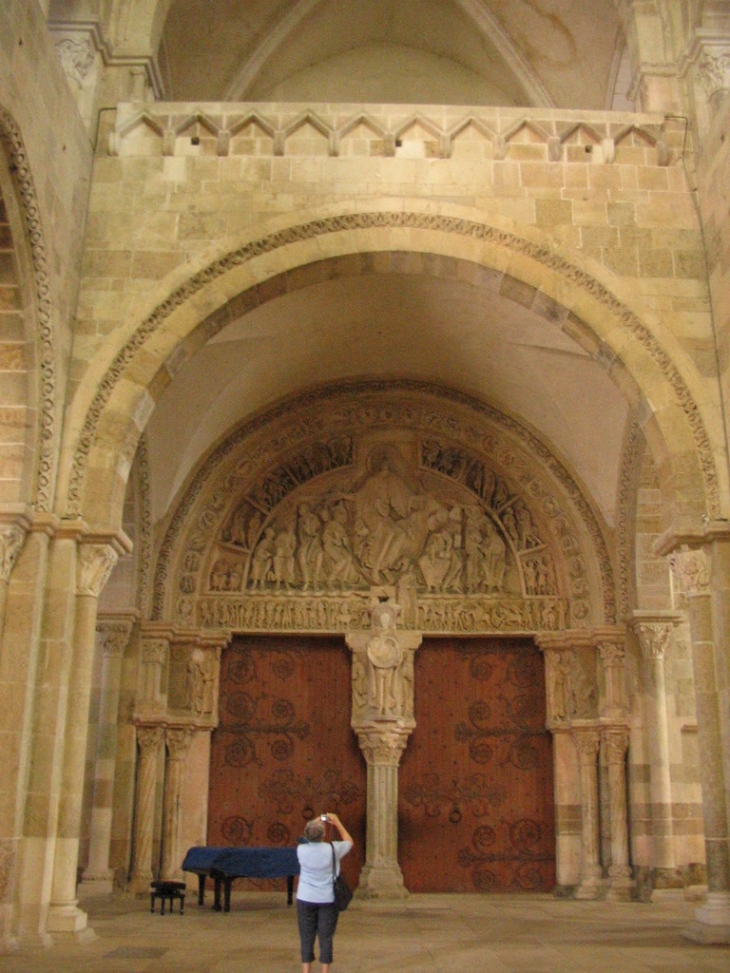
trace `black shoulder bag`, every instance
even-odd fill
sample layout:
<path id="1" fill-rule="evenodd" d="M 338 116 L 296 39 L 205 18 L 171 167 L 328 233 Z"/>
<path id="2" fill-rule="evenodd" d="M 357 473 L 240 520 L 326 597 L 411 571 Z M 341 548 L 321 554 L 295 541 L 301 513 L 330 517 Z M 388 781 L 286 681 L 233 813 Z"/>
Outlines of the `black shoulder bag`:
<path id="1" fill-rule="evenodd" d="M 336 858 L 334 846 L 335 845 L 331 844 L 332 854 L 333 879 L 334 897 L 334 903 L 338 913 L 346 910 L 353 896 L 353 892 L 350 889 L 341 873 L 337 875 L 336 866 Z"/>

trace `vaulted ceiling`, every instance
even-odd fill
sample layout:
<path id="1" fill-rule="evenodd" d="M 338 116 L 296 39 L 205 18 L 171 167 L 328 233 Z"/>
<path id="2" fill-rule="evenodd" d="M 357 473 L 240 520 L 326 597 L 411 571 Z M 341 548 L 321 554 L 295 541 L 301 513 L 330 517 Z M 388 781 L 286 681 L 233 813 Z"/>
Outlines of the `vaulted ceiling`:
<path id="1" fill-rule="evenodd" d="M 610 524 L 615 519 L 617 482 L 628 409 L 606 374 L 578 344 L 522 306 L 457 281 L 392 273 L 322 282 L 269 302 L 225 329 L 180 370 L 159 403 L 149 427 L 155 517 L 161 517 L 205 450 L 244 417 L 317 383 L 364 377 L 404 377 L 440 383 L 483 399 L 535 428 L 581 479 Z M 613 0 L 185 0 L 172 0 L 157 52 L 168 99 L 200 102 L 225 100 L 534 106 L 585 109 L 626 108 L 625 45 Z"/>

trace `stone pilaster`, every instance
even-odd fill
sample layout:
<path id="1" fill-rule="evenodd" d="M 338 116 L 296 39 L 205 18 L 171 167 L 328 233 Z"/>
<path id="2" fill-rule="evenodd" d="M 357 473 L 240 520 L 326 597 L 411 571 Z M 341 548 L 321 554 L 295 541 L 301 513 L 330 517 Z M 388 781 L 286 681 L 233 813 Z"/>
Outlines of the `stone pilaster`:
<path id="1" fill-rule="evenodd" d="M 153 877 L 152 853 L 153 849 L 155 804 L 158 760 L 164 741 L 164 728 L 158 725 L 154 726 L 137 725 L 137 740 L 139 748 L 139 759 L 135 799 L 134 848 L 132 867 L 129 886 L 130 890 L 138 893 L 147 892 Z"/>
<path id="2" fill-rule="evenodd" d="M 632 627 L 638 639 L 645 665 L 648 694 L 648 711 L 647 728 L 650 758 L 650 782 L 652 817 L 652 829 L 655 882 L 658 887 L 670 887 L 681 883 L 676 874 L 676 860 L 673 836 L 672 792 L 670 768 L 670 754 L 666 695 L 665 656 L 670 645 L 673 631 L 681 618 L 676 613 L 635 611 L 632 616 Z"/>
<path id="3" fill-rule="evenodd" d="M 122 534 L 105 539 L 85 537 L 80 545 L 77 560 L 75 622 L 64 749 L 61 792 L 55 852 L 52 891 L 47 928 L 52 933 L 80 934 L 87 927 L 87 916 L 77 905 L 76 890 L 83 791 L 88 729 L 88 718 L 93 665 L 98 597 L 121 553 L 132 548 Z"/>
<path id="4" fill-rule="evenodd" d="M 686 600 L 691 633 L 699 744 L 701 753 L 700 772 L 702 786 L 708 890 L 707 903 L 696 910 L 695 920 L 685 931 L 686 937 L 703 942 L 730 942 L 730 825 L 728 819 L 730 804 L 730 772 L 727 767 L 727 742 L 730 737 L 730 714 L 728 710 L 728 638 L 730 614 L 730 583 L 728 579 L 730 540 L 727 524 L 710 525 L 704 530 L 703 545 L 676 544 L 671 559 L 674 576 Z"/>
<path id="5" fill-rule="evenodd" d="M 599 814 L 597 758 L 601 734 L 596 726 L 578 726 L 574 724 L 572 729 L 573 737 L 579 758 L 581 802 L 581 846 L 582 856 L 579 884 L 574 895 L 579 899 L 596 899 L 600 893 L 603 873 L 599 858 Z"/>
<path id="6" fill-rule="evenodd" d="M 122 661 L 137 616 L 135 612 L 110 614 L 97 619 L 97 634 L 102 654 L 102 661 L 97 752 L 96 756 L 90 827 L 89 861 L 83 876 L 84 895 L 109 894 L 113 887 L 113 872 L 109 866 L 109 857 L 112 822 L 112 801 L 114 784 Z"/>
<path id="7" fill-rule="evenodd" d="M 180 844 L 180 837 L 182 830 L 181 800 L 186 759 L 193 734 L 193 726 L 166 727 L 165 738 L 167 749 L 167 760 L 165 781 L 162 850 L 161 880 L 182 880 L 183 874 L 181 869 L 182 859 Z"/>
<path id="8" fill-rule="evenodd" d="M 136 709 L 136 716 L 143 721 L 156 718 L 165 711 L 167 703 L 164 687 L 166 682 L 165 675 L 169 662 L 170 643 L 174 637 L 174 632 L 169 626 L 152 623 L 142 623 L 140 634 L 140 660 Z"/>

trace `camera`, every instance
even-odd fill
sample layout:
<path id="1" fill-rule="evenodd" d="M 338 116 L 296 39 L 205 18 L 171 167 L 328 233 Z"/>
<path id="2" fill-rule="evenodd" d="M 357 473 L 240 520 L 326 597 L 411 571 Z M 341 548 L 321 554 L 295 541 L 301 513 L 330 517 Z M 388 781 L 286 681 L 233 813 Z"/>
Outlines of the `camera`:
<path id="1" fill-rule="evenodd" d="M 328 815 L 326 814 L 321 814 L 321 816 L 320 817 L 322 822 L 327 822 L 328 820 Z"/>

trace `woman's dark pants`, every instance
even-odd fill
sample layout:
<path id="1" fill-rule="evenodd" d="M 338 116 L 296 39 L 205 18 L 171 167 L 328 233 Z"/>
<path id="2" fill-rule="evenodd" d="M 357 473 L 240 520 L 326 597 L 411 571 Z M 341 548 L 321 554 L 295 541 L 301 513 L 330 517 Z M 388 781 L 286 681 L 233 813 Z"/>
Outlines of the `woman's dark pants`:
<path id="1" fill-rule="evenodd" d="M 335 904 L 311 904 L 297 900 L 298 923 L 301 946 L 301 958 L 303 963 L 308 963 L 314 961 L 314 946 L 315 938 L 319 936 L 320 963 L 324 964 L 333 963 L 333 939 L 337 924 L 338 914 Z"/>

